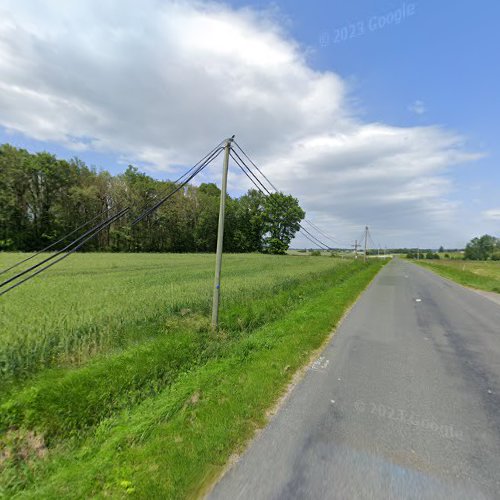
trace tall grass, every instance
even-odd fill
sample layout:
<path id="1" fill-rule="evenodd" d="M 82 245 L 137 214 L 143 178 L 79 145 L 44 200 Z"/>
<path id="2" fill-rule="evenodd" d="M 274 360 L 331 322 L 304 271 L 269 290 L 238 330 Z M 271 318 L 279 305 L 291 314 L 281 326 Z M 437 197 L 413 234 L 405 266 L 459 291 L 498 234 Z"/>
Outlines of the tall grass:
<path id="1" fill-rule="evenodd" d="M 25 378 L 38 371 L 50 367 L 82 365 L 95 356 L 126 347 L 166 332 L 171 318 L 194 313 L 207 316 L 211 308 L 214 256 L 208 255 L 143 254 L 80 254 L 0 298 L 0 372 L 4 383 Z M 224 255 L 222 294 L 222 322 L 227 321 L 223 313 L 234 304 L 249 303 L 256 298 L 268 296 L 282 289 L 292 286 L 311 274 L 342 266 L 341 262 L 323 259 L 314 261 L 307 257 L 293 257 L 250 255 Z M 6 267 L 12 262 L 21 258 L 22 254 L 1 254 L 0 268 Z"/>
<path id="2" fill-rule="evenodd" d="M 470 261 L 449 259 L 447 260 L 435 260 L 428 262 L 421 260 L 416 262 L 432 270 L 445 277 L 453 280 L 463 285 L 488 291 L 500 293 L 500 261 Z"/>
<path id="3" fill-rule="evenodd" d="M 251 333 L 257 328 L 284 316 L 303 302 L 306 297 L 309 301 L 334 285 L 338 286 L 356 271 L 365 268 L 359 264 L 355 268 L 345 266 L 313 275 L 300 283 L 267 297 L 257 299 L 251 302 L 235 304 L 227 307 L 224 324 L 228 330 L 216 333 L 212 332 L 207 318 L 194 315 L 187 315 L 177 321 L 176 330 L 170 334 L 158 336 L 148 341 L 137 344 L 112 356 L 102 357 L 80 368 L 47 371 L 29 384 L 24 390 L 18 391 L 0 406 L 0 431 L 19 424 L 43 434 L 47 442 L 62 438 L 76 437 L 119 409 L 133 405 L 160 392 L 178 378 L 179 374 L 204 364 L 207 360 L 223 356 L 232 345 Z"/>

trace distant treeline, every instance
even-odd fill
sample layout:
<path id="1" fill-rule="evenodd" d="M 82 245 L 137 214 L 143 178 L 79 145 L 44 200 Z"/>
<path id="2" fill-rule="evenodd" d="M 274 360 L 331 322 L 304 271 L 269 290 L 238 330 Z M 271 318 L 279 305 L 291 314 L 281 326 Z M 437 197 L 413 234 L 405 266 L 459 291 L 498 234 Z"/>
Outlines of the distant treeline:
<path id="1" fill-rule="evenodd" d="M 471 240 L 462 251 L 445 249 L 441 246 L 437 253 L 430 249 L 421 249 L 417 250 L 413 249 L 406 251 L 407 258 L 414 258 L 439 259 L 444 252 L 443 258 L 454 259 L 460 258 L 466 260 L 489 260 L 500 261 L 500 238 L 485 234 L 480 237 L 476 237 Z"/>
<path id="2" fill-rule="evenodd" d="M 210 252 L 215 250 L 216 244 L 220 189 L 214 184 L 188 185 L 177 193 L 151 216 L 132 228 L 131 221 L 145 209 L 175 188 L 173 182 L 156 180 L 130 165 L 123 174 L 113 176 L 107 171 L 97 171 L 78 159 L 67 161 L 45 152 L 33 154 L 6 144 L 0 146 L 0 250 L 19 251 L 31 251 L 40 249 L 56 241 L 80 225 L 110 208 L 132 207 L 131 213 L 108 228 L 84 246 L 86 250 L 144 252 Z M 248 252 L 261 251 L 275 253 L 284 253 L 305 215 L 295 198 L 279 193 L 267 197 L 254 190 L 250 190 L 239 198 L 227 198 L 224 249 L 230 252 Z"/>

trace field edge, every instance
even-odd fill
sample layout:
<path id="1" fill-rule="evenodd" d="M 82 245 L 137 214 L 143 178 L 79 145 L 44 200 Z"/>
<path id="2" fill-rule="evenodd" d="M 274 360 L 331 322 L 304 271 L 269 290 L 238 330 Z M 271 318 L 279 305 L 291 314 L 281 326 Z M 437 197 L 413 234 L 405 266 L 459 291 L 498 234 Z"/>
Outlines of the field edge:
<path id="1" fill-rule="evenodd" d="M 305 368 L 313 355 L 328 342 L 349 308 L 369 285 L 386 262 L 377 262 L 361 268 L 342 281 L 335 283 L 318 297 L 311 298 L 279 320 L 262 327 L 250 337 L 243 339 L 229 356 L 211 361 L 199 369 L 185 374 L 174 386 L 152 402 L 147 402 L 112 422 L 105 422 L 97 432 L 97 438 L 86 444 L 80 452 L 59 457 L 42 480 L 18 495 L 24 498 L 53 498 L 81 496 L 132 496 L 138 498 L 194 498 L 206 493 L 225 470 L 229 459 L 246 448 L 258 430 L 267 424 L 269 411 L 282 399 L 295 375 Z"/>
<path id="2" fill-rule="evenodd" d="M 242 446 L 238 453 L 234 453 L 229 457 L 228 461 L 214 478 L 203 483 L 197 493 L 193 498 L 203 498 L 209 494 L 217 484 L 231 469 L 241 458 L 249 448 L 257 437 L 269 424 L 271 420 L 281 409 L 286 402 L 292 392 L 305 376 L 308 370 L 312 365 L 317 357 L 327 346 L 332 340 L 340 327 L 353 308 L 362 296 L 368 289 L 373 281 L 380 271 L 389 261 L 383 261 L 377 272 L 373 274 L 367 283 L 344 309 L 340 318 L 324 339 L 319 347 L 317 347 L 309 353 L 308 359 L 291 374 L 291 380 L 283 386 L 282 392 L 276 400 L 267 408 L 265 416 L 266 420 L 262 425 L 254 429 L 253 434 Z"/>
<path id="3" fill-rule="evenodd" d="M 479 275 L 467 270 L 460 270 L 442 263 L 438 264 L 431 262 L 426 262 L 411 260 L 410 262 L 430 271 L 445 279 L 447 279 L 466 288 L 476 291 L 483 291 L 500 294 L 500 282 L 492 276 Z"/>

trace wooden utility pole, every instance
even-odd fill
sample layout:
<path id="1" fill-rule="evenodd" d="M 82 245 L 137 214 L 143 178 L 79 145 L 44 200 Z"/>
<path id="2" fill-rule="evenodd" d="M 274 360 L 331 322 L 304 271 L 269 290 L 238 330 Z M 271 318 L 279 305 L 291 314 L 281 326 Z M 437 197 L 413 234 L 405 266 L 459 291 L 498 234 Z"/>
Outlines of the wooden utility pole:
<path id="1" fill-rule="evenodd" d="M 364 245 L 364 262 L 366 262 L 367 256 L 367 248 L 368 230 L 368 226 L 365 226 L 365 235 L 364 240 L 365 238 Z"/>
<path id="2" fill-rule="evenodd" d="M 216 256 L 216 261 L 214 287 L 212 317 L 212 328 L 217 329 L 218 325 L 220 290 L 220 284 L 222 261 L 223 240 L 224 232 L 225 203 L 226 201 L 227 183 L 229 160 L 229 156 L 231 148 L 231 144 L 235 136 L 226 140 L 224 157 L 223 161 L 222 180 L 220 199 L 220 205 L 218 225 L 218 230 Z"/>

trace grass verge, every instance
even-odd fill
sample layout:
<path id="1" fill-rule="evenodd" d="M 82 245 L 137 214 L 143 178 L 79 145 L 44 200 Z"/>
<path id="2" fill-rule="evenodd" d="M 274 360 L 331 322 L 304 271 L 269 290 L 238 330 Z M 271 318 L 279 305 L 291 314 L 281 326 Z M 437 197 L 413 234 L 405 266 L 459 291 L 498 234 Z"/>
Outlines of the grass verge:
<path id="1" fill-rule="evenodd" d="M 16 400 L 24 410 L 16 414 L 21 423 L 24 441 L 30 441 L 32 454 L 36 455 L 23 471 L 24 477 L 19 477 L 20 469 L 15 467 L 4 470 L 2 481 L 5 493 L 17 493 L 19 497 L 38 498 L 105 496 L 148 498 L 183 498 L 195 495 L 219 473 L 231 454 L 242 449 L 255 430 L 265 423 L 265 412 L 279 398 L 294 372 L 307 361 L 311 352 L 319 347 L 346 310 L 382 266 L 379 261 L 365 266 L 357 266 L 344 276 L 318 278 L 318 293 L 304 294 L 294 307 L 282 309 L 282 318 L 259 327 L 250 334 L 237 336 L 201 364 L 194 364 L 178 372 L 169 385 L 155 395 L 100 419 L 91 432 L 79 438 L 65 432 L 58 436 L 65 437 L 43 452 L 36 446 L 42 433 L 48 430 L 42 425 L 38 432 L 32 428 L 43 418 L 33 418 L 33 412 L 46 415 L 45 422 L 49 422 L 51 413 L 39 405 L 31 406 L 29 393 Z"/>
<path id="2" fill-rule="evenodd" d="M 500 262 L 453 261 L 427 262 L 414 260 L 414 262 L 427 268 L 446 278 L 450 279 L 462 285 L 487 291 L 500 293 Z"/>

